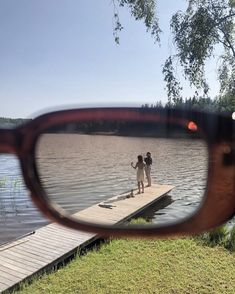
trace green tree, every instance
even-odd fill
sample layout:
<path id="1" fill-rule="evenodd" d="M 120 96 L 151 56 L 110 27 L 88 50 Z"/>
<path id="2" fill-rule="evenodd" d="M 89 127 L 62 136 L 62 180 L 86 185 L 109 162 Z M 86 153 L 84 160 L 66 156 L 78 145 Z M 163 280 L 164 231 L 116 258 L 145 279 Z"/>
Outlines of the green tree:
<path id="1" fill-rule="evenodd" d="M 137 21 L 139 20 L 143 21 L 146 27 L 148 33 L 150 31 L 153 37 L 156 42 L 160 42 L 160 36 L 161 30 L 159 26 L 159 23 L 158 18 L 156 13 L 157 1 L 155 0 L 112 0 L 114 11 L 114 27 L 113 32 L 115 40 L 116 43 L 119 44 L 119 33 L 123 28 L 122 24 L 120 22 L 118 10 L 118 7 L 126 7 L 130 10 L 131 14 Z"/>
<path id="2" fill-rule="evenodd" d="M 218 108 L 218 110 L 228 112 L 234 112 L 235 110 L 235 93 L 231 93 L 227 92 L 226 94 L 218 96 L 216 99 L 216 103 Z"/>
<path id="3" fill-rule="evenodd" d="M 220 56 L 221 64 L 218 71 L 221 88 L 220 89 L 222 94 L 235 88 L 235 51 L 234 28 L 235 10 L 234 3 L 228 0 L 188 0 L 188 6 L 185 12 L 177 12 L 172 16 L 171 23 L 171 28 L 173 33 L 173 37 L 177 53 L 169 58 L 179 60 L 185 77 L 189 80 L 190 84 L 195 86 L 198 89 L 203 89 L 205 94 L 207 94 L 209 88 L 205 76 L 205 64 L 207 60 L 214 57 L 214 50 L 219 46 L 223 46 L 223 54 Z M 164 67 L 168 68 L 168 64 L 166 62 Z M 171 70 L 172 77 L 174 77 L 174 72 Z"/>
<path id="4" fill-rule="evenodd" d="M 220 82 L 220 92 L 217 101 L 221 104 L 228 102 L 234 102 L 234 99 L 229 97 L 235 94 L 235 0 L 186 0 L 188 4 L 185 11 L 178 11 L 171 17 L 171 28 L 173 35 L 173 41 L 175 45 L 175 54 L 169 56 L 165 62 L 163 69 L 163 73 L 168 97 L 168 104 L 173 105 L 180 105 L 183 101 L 181 95 L 182 86 L 176 77 L 176 62 L 180 65 L 185 79 L 198 90 L 203 90 L 204 94 L 204 99 L 208 94 L 209 86 L 205 74 L 206 60 L 215 59 L 214 54 L 216 49 L 222 50 L 218 71 L 218 78 Z M 156 42 L 160 42 L 160 29 L 157 14 L 157 0 L 113 0 L 115 11 L 114 16 L 115 24 L 114 33 L 116 42 L 119 43 L 119 39 L 118 34 L 123 28 L 119 20 L 117 7 L 122 6 L 126 6 L 130 11 L 136 20 L 144 21 L 147 31 L 151 31 Z M 233 110 L 235 105 L 233 103 Z"/>

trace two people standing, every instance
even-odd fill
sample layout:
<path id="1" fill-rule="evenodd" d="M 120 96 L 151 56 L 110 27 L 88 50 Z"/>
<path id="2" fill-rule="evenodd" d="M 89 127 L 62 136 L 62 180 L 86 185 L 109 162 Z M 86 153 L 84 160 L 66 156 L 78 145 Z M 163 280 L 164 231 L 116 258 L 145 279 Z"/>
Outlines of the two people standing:
<path id="1" fill-rule="evenodd" d="M 133 163 L 134 162 L 131 162 L 131 166 L 135 169 L 137 169 L 137 180 L 139 193 L 141 193 L 141 187 L 142 189 L 142 193 L 144 193 L 144 170 L 147 178 L 148 184 L 147 186 L 151 186 L 151 168 L 152 162 L 151 153 L 149 152 L 147 152 L 146 156 L 143 160 L 143 156 L 139 154 L 137 158 L 138 160 L 135 166 Z"/>

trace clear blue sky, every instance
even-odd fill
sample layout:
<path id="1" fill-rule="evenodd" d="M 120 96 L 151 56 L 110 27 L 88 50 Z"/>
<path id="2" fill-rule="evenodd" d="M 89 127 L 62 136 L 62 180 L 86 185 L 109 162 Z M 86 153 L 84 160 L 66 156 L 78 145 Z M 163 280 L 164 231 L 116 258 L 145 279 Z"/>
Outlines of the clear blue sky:
<path id="1" fill-rule="evenodd" d="M 29 117 L 35 112 L 56 106 L 90 104 L 97 105 L 101 103 L 111 104 L 116 103 L 133 103 L 137 104 L 148 103 L 153 103 L 160 99 L 164 104 L 167 99 L 162 73 L 162 66 L 166 57 L 173 51 L 169 27 L 169 20 L 172 13 L 185 8 L 186 0 L 159 0 L 158 13 L 163 34 L 161 36 L 161 47 L 155 44 L 142 23 L 134 20 L 127 9 L 120 7 L 120 18 L 124 29 L 120 34 L 120 45 L 116 46 L 112 33 L 113 6 L 110 0 L 0 0 L 0 7 L 0 113 L 0 117 Z M 216 83 L 211 93 L 212 97 L 217 94 L 218 87 Z M 211 81 L 214 81 L 213 63 L 209 74 Z M 190 93 L 189 87 L 185 93 Z"/>

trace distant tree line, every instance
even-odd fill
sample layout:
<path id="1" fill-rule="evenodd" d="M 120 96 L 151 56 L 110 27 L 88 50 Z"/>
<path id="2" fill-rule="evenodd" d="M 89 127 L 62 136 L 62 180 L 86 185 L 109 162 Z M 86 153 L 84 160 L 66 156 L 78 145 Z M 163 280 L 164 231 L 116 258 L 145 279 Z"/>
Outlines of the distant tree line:
<path id="1" fill-rule="evenodd" d="M 12 127 L 21 125 L 25 123 L 31 119 L 15 118 L 17 119 L 12 118 L 0 117 L 0 126 L 7 126 L 11 127 L 12 125 Z"/>
<path id="2" fill-rule="evenodd" d="M 164 105 L 159 101 L 154 104 L 143 104 L 142 107 L 147 108 L 155 108 L 159 107 L 162 108 L 167 107 L 171 107 L 173 108 L 178 107 L 194 109 L 210 111 L 225 112 L 231 113 L 235 111 L 235 93 L 230 93 L 232 94 L 227 94 L 223 96 L 216 97 L 215 99 L 212 99 L 208 97 L 200 97 L 194 96 L 190 98 L 188 98 L 184 100 L 182 98 L 169 101 Z"/>
<path id="3" fill-rule="evenodd" d="M 177 125 L 158 122 L 159 123 L 151 122 L 127 121 L 126 120 L 120 121 L 115 120 L 111 121 L 99 120 L 100 121 L 79 122 L 75 122 L 69 123 L 55 127 L 50 128 L 46 133 L 57 134 L 73 134 L 96 135 L 109 135 L 116 136 L 139 137 L 154 137 L 163 138 L 167 137 L 174 138 L 197 138 L 201 135 L 191 131 L 184 126 Z"/>

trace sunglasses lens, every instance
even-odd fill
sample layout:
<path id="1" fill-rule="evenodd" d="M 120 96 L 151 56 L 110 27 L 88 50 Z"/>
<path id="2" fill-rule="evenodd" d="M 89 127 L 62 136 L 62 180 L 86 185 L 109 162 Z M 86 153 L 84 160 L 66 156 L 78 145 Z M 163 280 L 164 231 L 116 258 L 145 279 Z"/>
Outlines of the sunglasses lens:
<path id="1" fill-rule="evenodd" d="M 207 180 L 208 158 L 207 145 L 200 134 L 197 124 L 192 121 L 180 125 L 168 123 L 154 123 L 106 121 L 91 122 L 74 122 L 56 126 L 44 131 L 39 138 L 36 147 L 36 161 L 41 184 L 47 195 L 49 201 L 57 207 L 59 206 L 64 212 L 82 221 L 112 225 L 116 222 L 120 222 L 138 213 L 151 220 L 153 225 L 166 224 L 182 220 L 196 211 L 202 202 Z"/>

